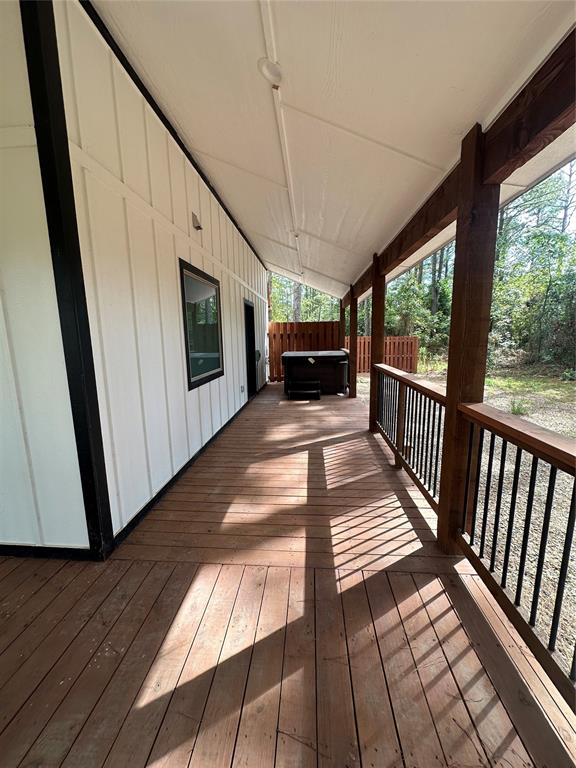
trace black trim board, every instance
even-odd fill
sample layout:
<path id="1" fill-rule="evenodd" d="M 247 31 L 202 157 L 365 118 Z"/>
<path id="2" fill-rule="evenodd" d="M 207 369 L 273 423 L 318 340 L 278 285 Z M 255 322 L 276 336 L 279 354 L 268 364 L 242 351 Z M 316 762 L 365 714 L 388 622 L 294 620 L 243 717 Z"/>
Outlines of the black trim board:
<path id="1" fill-rule="evenodd" d="M 82 7 L 144 98 L 206 185 L 211 193 L 216 199 L 264 269 L 268 270 L 252 243 L 216 190 L 208 177 L 191 153 L 170 121 L 133 67 L 94 6 L 91 0 L 79 0 Z"/>
<path id="2" fill-rule="evenodd" d="M 79 240 L 55 24 L 52 3 L 39 0 L 21 0 L 20 8 L 44 199 L 71 407 L 91 556 L 104 559 L 113 547 L 113 534 L 94 364 Z M 41 552 L 45 556 L 49 548 L 41 547 Z"/>
<path id="3" fill-rule="evenodd" d="M 195 389 L 224 375 L 224 351 L 222 329 L 222 312 L 220 288 L 220 282 L 212 276 L 195 267 L 188 262 L 182 259 L 178 259 L 179 265 L 182 312 L 182 316 L 184 339 L 184 346 L 186 357 L 186 367 L 188 391 Z M 216 288 L 218 324 L 220 351 L 220 359 L 221 365 L 219 369 L 214 371 L 194 380 L 191 374 L 190 365 L 189 342 L 188 336 L 185 279 L 185 272 L 187 272 L 205 282 L 212 284 Z"/>
<path id="4" fill-rule="evenodd" d="M 144 518 L 147 514 L 170 488 L 195 462 L 205 451 L 252 401 L 256 395 L 243 404 L 238 410 L 177 472 L 135 515 L 118 534 L 114 537 L 112 546 L 105 556 L 118 546 Z M 106 559 L 95 556 L 94 552 L 88 549 L 5 544 L 0 544 L 0 556 L 51 558 L 57 558 L 73 560 L 83 560 Z M 266 381 L 258 390 L 257 394 L 266 387 Z"/>
<path id="5" fill-rule="evenodd" d="M 237 417 L 252 401 L 256 395 L 246 401 L 238 410 L 176 473 L 146 504 L 127 524 L 116 536 L 114 542 L 115 547 L 120 544 L 139 523 L 144 519 L 147 514 L 170 488 L 195 462 L 204 452 L 233 422 Z M 257 394 L 266 387 L 266 382 L 258 389 Z M 2 554 L 1 547 L 0 554 Z"/>

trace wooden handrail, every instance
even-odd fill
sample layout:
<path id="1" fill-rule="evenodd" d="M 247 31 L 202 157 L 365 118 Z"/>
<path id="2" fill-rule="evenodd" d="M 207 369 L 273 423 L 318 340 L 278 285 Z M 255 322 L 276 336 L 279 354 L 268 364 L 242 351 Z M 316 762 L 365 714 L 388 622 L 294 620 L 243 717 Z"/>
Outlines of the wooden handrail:
<path id="1" fill-rule="evenodd" d="M 445 388 L 441 385 L 437 384 L 417 378 L 414 374 L 409 374 L 400 370 L 384 364 L 374 364 L 374 369 L 395 379 L 409 387 L 418 391 L 444 406 L 446 402 Z"/>
<path id="2" fill-rule="evenodd" d="M 459 410 L 465 418 L 487 429 L 508 441 L 570 474 L 575 476 L 576 464 L 576 441 L 558 434 L 553 431 L 537 425 L 484 403 L 459 405 Z"/>

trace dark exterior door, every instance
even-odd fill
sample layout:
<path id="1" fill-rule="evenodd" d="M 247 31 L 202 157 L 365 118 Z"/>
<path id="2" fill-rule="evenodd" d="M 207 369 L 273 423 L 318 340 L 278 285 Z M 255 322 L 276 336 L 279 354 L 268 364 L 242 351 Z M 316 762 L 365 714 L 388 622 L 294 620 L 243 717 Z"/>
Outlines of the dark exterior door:
<path id="1" fill-rule="evenodd" d="M 257 367 L 255 337 L 255 329 L 254 306 L 249 302 L 245 300 L 244 304 L 245 324 L 245 337 L 246 353 L 247 375 L 247 393 L 249 398 L 255 395 L 257 390 Z"/>

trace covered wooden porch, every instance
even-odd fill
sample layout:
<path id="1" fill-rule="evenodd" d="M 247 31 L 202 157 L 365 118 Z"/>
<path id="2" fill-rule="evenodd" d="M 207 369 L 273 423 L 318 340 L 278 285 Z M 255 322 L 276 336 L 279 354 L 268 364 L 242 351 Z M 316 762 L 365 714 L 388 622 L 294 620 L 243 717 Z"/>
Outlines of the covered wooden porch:
<path id="1" fill-rule="evenodd" d="M 282 397 L 280 385 L 268 385 L 177 481 L 106 563 L 6 558 L 0 564 L 2 607 L 0 637 L 0 765 L 5 766 L 279 766 L 503 766 L 572 766 L 576 753 L 574 716 L 465 559 L 444 555 L 435 542 L 435 513 L 380 437 L 366 430 L 367 408 L 358 400 L 327 396 L 319 402 L 289 402 Z"/>

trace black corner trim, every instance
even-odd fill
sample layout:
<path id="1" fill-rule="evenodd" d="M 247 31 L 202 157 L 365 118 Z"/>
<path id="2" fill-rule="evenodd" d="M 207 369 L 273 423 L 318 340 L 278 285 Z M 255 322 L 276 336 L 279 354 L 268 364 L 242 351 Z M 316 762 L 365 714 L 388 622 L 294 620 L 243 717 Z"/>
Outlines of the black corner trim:
<path id="1" fill-rule="evenodd" d="M 93 356 L 79 240 L 54 16 L 52 2 L 41 0 L 19 0 L 38 151 L 65 361 L 91 556 L 97 559 L 106 557 L 113 545 L 113 534 Z M 39 556 L 45 555 L 50 548 L 32 547 Z"/>
<path id="2" fill-rule="evenodd" d="M 127 73 L 176 143 L 207 186 L 264 269 L 268 272 L 268 269 L 260 257 L 252 243 L 239 224 L 212 184 L 209 178 L 195 159 L 174 127 L 144 83 L 124 53 L 90 0 L 78 0 L 97 29 Z"/>
<path id="3" fill-rule="evenodd" d="M 162 497 L 177 481 L 197 460 L 206 450 L 232 423 L 250 403 L 255 395 L 245 402 L 238 410 L 175 474 L 146 504 L 127 524 L 117 535 L 114 542 L 114 546 L 116 546 L 126 539 L 132 530 L 145 518 L 148 513 Z M 258 394 L 266 386 L 266 382 L 258 389 Z"/>
<path id="4" fill-rule="evenodd" d="M 104 555 L 98 555 L 90 549 L 75 548 L 69 547 L 22 545 L 0 544 L 0 556 L 5 557 L 34 558 L 52 558 L 68 560 L 79 560 L 83 561 L 104 560 Z"/>
<path id="5" fill-rule="evenodd" d="M 111 551 L 124 541 L 162 497 L 193 464 L 249 404 L 255 395 L 241 406 L 235 414 L 184 464 L 126 525 L 114 538 L 111 546 L 105 553 L 96 553 L 92 550 L 60 547 L 43 547 L 37 546 L 4 544 L 0 546 L 0 556 L 58 558 L 72 560 L 104 560 Z M 258 389 L 258 393 L 267 386 L 266 382 Z"/>

